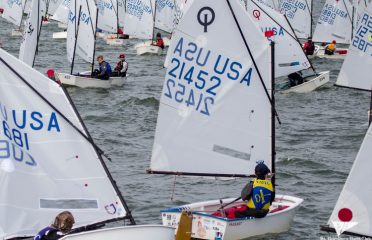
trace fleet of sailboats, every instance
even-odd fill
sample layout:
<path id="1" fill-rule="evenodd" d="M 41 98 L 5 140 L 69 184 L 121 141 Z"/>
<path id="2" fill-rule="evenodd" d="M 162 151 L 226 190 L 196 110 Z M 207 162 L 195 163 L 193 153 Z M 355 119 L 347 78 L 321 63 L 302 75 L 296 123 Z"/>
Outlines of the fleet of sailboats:
<path id="1" fill-rule="evenodd" d="M 318 46 L 314 55 L 334 59 L 345 59 L 336 82 L 337 86 L 372 92 L 372 82 L 367 77 L 371 75 L 372 5 L 368 1 L 326 0 L 313 32 L 313 0 L 196 0 L 28 0 L 6 1 L 0 0 L 3 18 L 21 29 L 22 37 L 18 59 L 0 48 L 0 106 L 0 119 L 3 123 L 0 144 L 8 156 L 1 161 L 0 188 L 8 194 L 0 194 L 0 239 L 34 236 L 42 228 L 48 225 L 55 215 L 66 209 L 71 210 L 76 217 L 76 228 L 96 230 L 68 235 L 63 238 L 74 240 L 97 239 L 143 239 L 166 240 L 175 239 L 175 231 L 182 228 L 181 216 L 185 210 L 192 214 L 191 238 L 218 240 L 236 240 L 264 234 L 288 231 L 296 213 L 304 199 L 278 193 L 267 216 L 263 218 L 228 218 L 224 213 L 226 209 L 246 205 L 242 200 L 220 196 L 215 199 L 168 208 L 161 211 L 162 225 L 132 226 L 98 229 L 104 223 L 126 220 L 132 225 L 136 224 L 125 200 L 107 168 L 103 151 L 96 145 L 63 85 L 85 88 L 108 88 L 124 85 L 126 77 L 110 77 L 109 81 L 92 78 L 96 54 L 96 40 L 99 30 L 103 31 L 108 44 L 121 46 L 128 43 L 119 37 L 119 28 L 131 37 L 144 41 L 134 46 L 137 54 L 162 54 L 164 50 L 152 42 L 158 30 L 169 35 L 167 55 L 165 60 L 166 72 L 160 103 L 149 173 L 204 178 L 249 178 L 254 176 L 254 167 L 263 162 L 272 170 L 271 179 L 275 187 L 275 137 L 275 127 L 278 116 L 275 106 L 275 79 L 300 71 L 311 71 L 302 84 L 283 90 L 283 92 L 307 93 L 313 91 L 329 82 L 329 71 L 317 72 L 302 48 L 300 40 L 312 38 L 314 42 L 325 43 L 335 40 L 339 44 L 349 44 L 348 48 L 337 48 L 335 55 L 327 56 L 324 52 L 324 46 Z M 368 182 L 368 169 L 372 146 L 372 128 L 370 125 L 343 189 L 326 226 L 321 226 L 322 230 L 372 238 L 370 201 L 372 189 L 368 186 L 359 187 L 361 182 Z M 33 69 L 44 19 L 47 15 L 65 26 L 67 31 L 57 33 L 52 38 L 66 38 L 67 61 L 72 65 L 69 73 L 56 72 L 56 82 Z M 91 65 L 88 71 L 76 73 L 73 66 L 77 57 Z"/>

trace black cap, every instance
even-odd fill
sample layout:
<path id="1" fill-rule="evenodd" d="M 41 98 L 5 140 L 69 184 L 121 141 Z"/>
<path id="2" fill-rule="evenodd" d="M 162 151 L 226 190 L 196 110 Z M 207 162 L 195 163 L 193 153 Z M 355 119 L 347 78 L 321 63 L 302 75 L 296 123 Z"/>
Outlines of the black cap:
<path id="1" fill-rule="evenodd" d="M 260 164 L 256 165 L 255 170 L 255 174 L 258 176 L 264 176 L 269 173 L 270 173 L 270 169 L 263 163 L 258 163 Z"/>

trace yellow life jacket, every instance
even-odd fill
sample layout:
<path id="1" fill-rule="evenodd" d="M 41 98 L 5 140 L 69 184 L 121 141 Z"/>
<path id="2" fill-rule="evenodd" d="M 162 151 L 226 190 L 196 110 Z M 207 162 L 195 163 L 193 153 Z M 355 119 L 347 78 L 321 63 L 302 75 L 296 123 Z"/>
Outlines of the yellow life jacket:
<path id="1" fill-rule="evenodd" d="M 336 51 L 335 50 L 335 44 L 331 43 L 327 45 L 326 49 L 332 52 Z"/>
<path id="2" fill-rule="evenodd" d="M 273 193 L 273 186 L 270 180 L 263 180 L 254 178 L 253 180 L 253 184 L 252 195 L 247 204 L 248 208 L 253 209 L 263 209 L 268 210 L 271 204 L 270 201 L 271 201 L 271 197 Z"/>

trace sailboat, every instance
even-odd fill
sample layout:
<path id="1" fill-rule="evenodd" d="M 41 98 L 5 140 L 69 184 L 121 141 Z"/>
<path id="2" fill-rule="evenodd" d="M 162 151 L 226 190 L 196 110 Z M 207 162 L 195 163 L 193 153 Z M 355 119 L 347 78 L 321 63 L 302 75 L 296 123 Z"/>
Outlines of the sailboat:
<path id="1" fill-rule="evenodd" d="M 25 10 L 27 1 L 26 0 L 22 0 L 20 1 L 10 1 L 4 2 L 3 11 L 2 17 L 11 23 L 17 26 L 19 28 L 17 29 L 12 29 L 12 31 L 11 35 L 14 36 L 22 36 L 22 32 L 21 25 L 23 17 L 23 14 Z"/>
<path id="2" fill-rule="evenodd" d="M 113 86 L 120 86 L 124 85 L 126 77 L 112 77 L 108 80 L 102 80 L 90 77 L 92 75 L 94 66 L 95 44 L 98 15 L 97 8 L 93 0 L 75 0 L 70 2 L 69 9 L 70 9 L 67 33 L 67 57 L 69 62 L 71 62 L 71 69 L 70 74 L 66 73 L 57 73 L 56 76 L 64 85 L 75 86 L 83 88 L 103 88 L 107 89 Z M 79 56 L 87 62 L 92 63 L 91 70 L 74 75 L 73 70 L 75 58 L 75 54 Z"/>
<path id="3" fill-rule="evenodd" d="M 67 37 L 67 29 L 69 10 L 69 5 L 71 0 L 63 0 L 54 13 L 51 19 L 57 21 L 58 23 L 58 27 L 65 29 L 63 30 L 65 31 L 58 32 L 54 32 L 52 38 L 55 39 L 66 39 Z"/>
<path id="4" fill-rule="evenodd" d="M 58 213 L 68 210 L 75 216 L 75 230 L 86 228 L 91 230 L 108 222 L 127 220 L 134 226 L 135 222 L 125 200 L 107 168 L 103 158 L 105 154 L 94 142 L 69 96 L 61 85 L 45 76 L 0 48 L 0 119 L 2 123 L 0 138 L 0 239 L 8 239 L 34 236 L 41 229 L 49 225 Z M 90 239 L 117 239 L 123 236 L 133 236 L 125 239 L 140 240 L 154 239 L 159 240 L 169 240 L 174 239 L 174 229 L 157 226 L 135 226 L 135 227 L 99 230 L 88 234 Z M 84 232 L 79 235 L 84 237 Z"/>
<path id="5" fill-rule="evenodd" d="M 304 83 L 291 87 L 287 82 L 279 89 L 284 93 L 291 93 L 289 92 L 303 93 L 310 92 L 320 87 L 329 82 L 329 71 L 325 71 L 317 73 L 311 62 L 303 50 L 301 44 L 298 40 L 296 35 L 291 25 L 286 16 L 269 7 L 257 0 L 251 0 L 247 2 L 247 11 L 251 16 L 254 21 L 261 29 L 267 37 L 269 41 L 275 41 L 276 45 L 276 61 L 275 69 L 276 77 L 287 76 L 288 74 L 307 69 L 311 69 L 313 73 L 304 77 Z"/>
<path id="6" fill-rule="evenodd" d="M 322 230 L 336 232 L 340 236 L 341 233 L 364 237 L 372 237 L 372 231 L 370 219 L 372 218 L 372 209 L 369 207 L 372 200 L 372 188 L 370 184 L 363 184 L 369 182 L 369 173 L 371 162 L 372 138 L 372 125 L 370 124 L 362 144 L 357 155 L 341 193 L 326 226 L 322 226 Z M 372 72 L 370 64 L 372 58 L 370 45 L 371 37 L 368 33 L 372 30 L 370 20 L 372 17 L 372 6 L 370 3 L 362 16 L 346 57 L 335 85 L 344 87 L 367 91 L 371 91 L 372 81 L 369 77 Z M 372 97 L 371 99 L 371 107 L 372 105 Z"/>
<path id="7" fill-rule="evenodd" d="M 37 51 L 39 39 L 43 22 L 43 18 L 46 14 L 46 2 L 43 0 L 32 0 L 31 4 L 30 11 L 26 20 L 23 35 L 23 39 L 20 47 L 19 58 L 21 60 L 27 64 L 32 67 L 34 66 L 35 59 Z"/>
<path id="8" fill-rule="evenodd" d="M 178 25 L 173 35 L 167 58 L 167 71 L 161 97 L 150 167 L 147 172 L 154 174 L 165 174 L 181 176 L 220 177 L 252 177 L 257 163 L 264 162 L 271 170 L 274 175 L 272 179 L 275 186 L 275 117 L 274 80 L 275 76 L 274 49 L 274 42 L 270 43 L 238 0 L 199 0 L 194 2 Z M 234 198 L 198 202 L 170 208 L 161 211 L 164 226 L 177 227 L 182 210 L 191 211 L 193 216 L 191 237 L 202 239 L 215 239 L 234 240 L 262 234 L 283 232 L 289 229 L 296 211 L 304 200 L 291 196 L 277 194 L 268 215 L 260 219 L 251 218 L 229 219 L 223 216 L 212 215 L 231 202 Z M 229 207 L 247 204 L 236 199 Z"/>
<path id="9" fill-rule="evenodd" d="M 353 2 L 349 0 L 327 0 L 323 8 L 314 32 L 313 41 L 316 42 L 326 43 L 335 40 L 337 44 L 350 44 L 356 25 L 357 13 L 356 15 L 357 9 L 363 6 L 362 2 L 356 6 L 354 6 Z M 316 56 L 321 58 L 340 59 L 344 59 L 348 51 L 348 48 L 342 48 L 338 47 L 333 55 L 328 55 L 324 53 L 325 48 L 324 46 L 319 48 L 314 54 Z"/>

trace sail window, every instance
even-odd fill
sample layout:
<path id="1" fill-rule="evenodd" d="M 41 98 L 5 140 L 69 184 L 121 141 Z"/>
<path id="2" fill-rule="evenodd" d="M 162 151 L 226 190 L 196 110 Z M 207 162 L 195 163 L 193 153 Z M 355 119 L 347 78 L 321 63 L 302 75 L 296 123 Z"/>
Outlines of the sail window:
<path id="1" fill-rule="evenodd" d="M 218 153 L 223 154 L 228 156 L 245 160 L 249 161 L 251 156 L 249 153 L 242 152 L 226 147 L 218 145 L 213 145 L 213 151 Z"/>
<path id="2" fill-rule="evenodd" d="M 96 200 L 82 199 L 40 199 L 40 208 L 53 209 L 97 209 L 98 207 L 98 201 Z"/>

